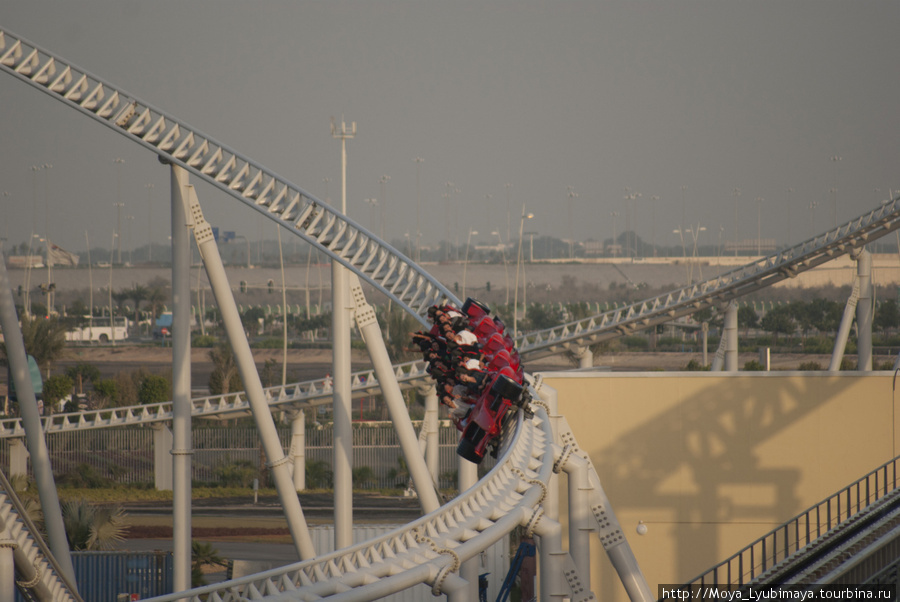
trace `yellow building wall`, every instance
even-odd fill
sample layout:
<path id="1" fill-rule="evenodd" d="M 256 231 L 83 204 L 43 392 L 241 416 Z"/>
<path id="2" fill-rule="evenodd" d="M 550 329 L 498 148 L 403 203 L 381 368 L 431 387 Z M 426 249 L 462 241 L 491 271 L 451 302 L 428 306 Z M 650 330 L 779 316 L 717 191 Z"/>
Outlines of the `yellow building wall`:
<path id="1" fill-rule="evenodd" d="M 897 419 L 892 373 L 812 373 L 790 372 L 742 373 L 732 376 L 713 373 L 650 373 L 556 372 L 543 374 L 545 384 L 557 390 L 560 414 L 566 419 L 580 447 L 589 454 L 619 520 L 654 594 L 658 585 L 686 582 L 796 515 L 897 455 Z M 591 539 L 592 590 L 603 602 L 628 600 L 596 536 Z M 567 531 L 565 478 L 560 478 L 563 533 Z M 635 531 L 640 520 L 649 528 L 644 536 Z"/>

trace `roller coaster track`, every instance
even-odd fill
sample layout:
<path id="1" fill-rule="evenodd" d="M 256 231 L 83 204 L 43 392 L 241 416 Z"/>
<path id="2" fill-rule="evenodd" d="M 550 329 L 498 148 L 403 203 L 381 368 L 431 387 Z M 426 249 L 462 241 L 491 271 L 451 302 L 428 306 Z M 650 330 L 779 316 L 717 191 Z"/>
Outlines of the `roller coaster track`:
<path id="1" fill-rule="evenodd" d="M 450 291 L 405 256 L 313 196 L 220 143 L 54 55 L 0 28 L 0 69 L 29 84 L 156 153 L 165 162 L 177 164 L 293 232 L 357 274 L 426 324 L 427 309 L 434 304 L 461 303 Z M 372 599 L 423 582 L 431 584 L 435 594 L 453 590 L 457 600 L 466 595 L 465 583 L 454 574 L 461 564 L 522 523 L 534 531 L 560 526 L 550 519 L 541 520 L 543 500 L 555 465 L 553 438 L 545 410 L 540 406 L 534 419 L 524 421 L 520 410 L 514 431 L 504 434 L 505 453 L 492 471 L 454 501 L 388 537 L 301 564 L 292 573 L 264 574 L 208 593 L 211 600 L 258 598 L 287 594 L 296 599 L 310 599 L 335 594 L 337 598 Z M 90 423 L 144 421 L 171 416 L 171 406 L 152 409 L 93 415 Z M 593 599 L 592 593 L 581 585 L 570 555 L 556 553 L 553 562 L 556 575 L 566 573 L 573 600 Z M 608 518 L 594 527 L 613 548 L 625 542 L 621 534 L 609 533 Z M 594 486 L 596 517 L 608 516 L 603 494 Z M 222 404 L 237 404 L 239 397 L 219 399 L 213 412 L 222 413 Z M 53 430 L 55 421 L 45 421 L 45 430 Z M 541 404 L 539 393 L 533 391 L 535 402 Z M 42 579 L 51 580 L 50 570 Z M 61 422 L 71 427 L 70 419 Z"/>
<path id="2" fill-rule="evenodd" d="M 449 290 L 410 259 L 322 201 L 255 162 L 158 109 L 140 101 L 124 91 L 5 30 L 0 27 L 0 69 L 29 84 L 152 151 L 167 162 L 178 165 L 278 223 L 350 269 L 416 316 L 424 325 L 427 308 L 432 305 L 459 301 Z"/>
<path id="3" fill-rule="evenodd" d="M 449 290 L 404 255 L 328 205 L 260 165 L 150 105 L 0 27 L 0 69 L 99 122 L 200 178 L 283 226 L 345 266 L 425 323 L 428 306 L 460 302 Z M 158 600 L 190 599 L 194 600 L 281 599 L 373 599 L 421 582 L 432 584 L 434 593 L 460 591 L 459 579 L 452 574 L 464 562 L 520 524 L 552 530 L 554 521 L 540 518 L 549 475 L 566 459 L 574 463 L 574 439 L 569 431 L 566 451 L 555 445 L 545 409 L 538 407 L 535 419 L 523 421 L 521 411 L 512 432 L 506 433 L 504 452 L 494 469 L 474 486 L 442 508 L 382 538 L 311 560 L 222 585 L 177 594 Z M 709 281 L 612 312 L 520 337 L 520 352 L 535 357 L 585 345 L 661 323 L 766 286 L 820 264 L 900 227 L 898 200 L 795 248 Z M 45 431 L 104 427 L 172 420 L 170 403 L 59 417 L 44 422 Z M 270 403 L 300 406 L 324 402 L 330 395 L 328 383 L 321 381 L 267 390 Z M 195 416 L 219 416 L 248 411 L 244 397 L 237 395 L 197 400 L 192 411 Z M 609 533 L 604 496 L 592 479 L 591 502 L 597 532 L 608 549 L 625 541 L 620 532 Z M 570 555 L 556 555 L 557 571 L 566 575 L 573 601 L 594 598 L 580 583 Z M 0 437 L 22 436 L 22 427 L 10 420 L 0 423 Z M 424 367 L 414 362 L 403 375 L 407 383 L 424 377 Z M 375 378 L 366 378 L 366 388 L 375 386 Z M 364 386 L 357 374 L 354 389 Z M 533 391 L 539 407 L 540 392 Z"/>
<path id="4" fill-rule="evenodd" d="M 711 279 L 595 316 L 574 321 L 552 328 L 528 333 L 518 337 L 516 341 L 519 353 L 533 359 L 601 342 L 670 321 L 708 307 L 720 305 L 741 296 L 790 278 L 854 250 L 900 228 L 900 196 L 844 224 L 783 251 L 764 257 Z"/>
<path id="5" fill-rule="evenodd" d="M 797 275 L 842 255 L 900 228 L 900 197 L 836 228 L 784 251 L 765 257 L 706 281 L 605 313 L 544 330 L 524 334 L 517 339 L 517 348 L 525 358 L 534 359 L 629 334 L 730 300 Z M 171 401 L 157 404 L 57 415 L 44 421 L 45 432 L 50 433 L 69 430 L 133 425 L 169 421 L 172 417 Z M 331 397 L 331 387 L 326 378 L 266 390 L 270 405 L 300 409 L 326 403 Z M 249 413 L 249 403 L 241 393 L 193 399 L 193 416 L 200 418 L 222 417 L 227 414 Z M 414 361 L 396 365 L 394 369 L 399 384 L 406 387 L 428 383 L 424 362 Z M 373 369 L 352 374 L 352 387 L 355 394 L 371 393 L 380 385 Z M 0 420 L 0 438 L 21 437 L 25 433 L 18 418 Z"/>
<path id="6" fill-rule="evenodd" d="M 173 417 L 172 401 L 159 403 L 53 415 L 43 419 L 43 431 L 48 434 L 77 430 L 143 425 L 171 421 Z M 333 389 L 331 379 L 324 378 L 265 389 L 266 398 L 273 410 L 304 409 L 331 402 Z M 218 419 L 243 414 L 250 415 L 250 405 L 243 391 L 229 394 L 192 398 L 192 417 Z M 432 382 L 423 361 L 414 361 L 393 366 L 398 383 L 408 387 Z M 352 374 L 351 390 L 354 395 L 371 395 L 381 386 L 374 371 L 370 369 Z M 25 431 L 20 418 L 0 419 L 0 439 L 25 436 Z"/>

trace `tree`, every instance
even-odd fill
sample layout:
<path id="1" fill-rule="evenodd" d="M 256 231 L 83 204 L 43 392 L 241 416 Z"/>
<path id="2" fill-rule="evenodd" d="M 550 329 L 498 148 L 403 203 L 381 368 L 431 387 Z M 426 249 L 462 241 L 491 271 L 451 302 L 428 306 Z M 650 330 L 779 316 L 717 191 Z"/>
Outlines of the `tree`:
<path id="1" fill-rule="evenodd" d="M 203 543 L 192 539 L 192 558 L 191 573 L 192 587 L 197 587 L 206 584 L 203 574 L 204 567 L 211 566 L 227 567 L 228 563 L 210 543 Z"/>
<path id="2" fill-rule="evenodd" d="M 50 365 L 63 354 L 65 343 L 65 329 L 55 317 L 47 319 L 31 317 L 23 317 L 21 323 L 21 330 L 25 348 L 27 354 L 33 356 L 40 368 L 45 371 L 49 371 Z M 4 343 L 2 347 L 4 363 L 6 363 L 6 348 Z"/>
<path id="3" fill-rule="evenodd" d="M 43 385 L 43 399 L 46 407 L 50 407 L 52 412 L 61 400 L 73 393 L 74 384 L 71 378 L 66 375 L 55 375 L 46 379 Z"/>
<path id="4" fill-rule="evenodd" d="M 118 386 L 114 379 L 102 379 L 94 382 L 94 391 L 98 399 L 98 407 L 107 407 L 112 404 L 116 404 L 119 398 Z"/>
<path id="5" fill-rule="evenodd" d="M 65 374 L 71 379 L 78 390 L 79 395 L 83 394 L 83 385 L 85 381 L 89 381 L 95 383 L 100 380 L 100 373 L 99 369 L 91 364 L 84 363 L 80 363 L 67 368 Z"/>
<path id="6" fill-rule="evenodd" d="M 131 289 L 122 292 L 127 292 L 129 296 L 128 298 L 134 301 L 134 322 L 135 328 L 139 324 L 140 318 L 139 311 L 141 302 L 145 301 L 149 296 L 149 290 L 141 284 L 134 284 Z"/>
<path id="7" fill-rule="evenodd" d="M 782 334 L 791 335 L 795 330 L 795 324 L 791 315 L 791 311 L 789 305 L 778 305 L 767 312 L 760 321 L 760 325 L 763 330 L 773 333 L 774 337 L 774 343 L 777 344 L 778 334 Z"/>
<path id="8" fill-rule="evenodd" d="M 121 507 L 105 507 L 97 506 L 85 500 L 66 502 L 62 507 L 63 522 L 71 550 L 75 551 L 84 550 L 97 550 L 106 551 L 116 549 L 125 538 L 124 536 L 128 529 L 127 516 Z"/>
<path id="9" fill-rule="evenodd" d="M 749 305 L 740 305 L 738 308 L 737 319 L 739 328 L 743 328 L 747 332 L 752 328 L 757 328 L 759 325 L 759 318 L 754 308 Z"/>
<path id="10" fill-rule="evenodd" d="M 896 300 L 890 299 L 882 302 L 876 307 L 873 325 L 880 330 L 886 335 L 889 330 L 900 326 L 900 309 Z"/>
<path id="11" fill-rule="evenodd" d="M 140 404 L 146 404 L 161 403 L 171 399 L 171 384 L 168 379 L 162 376 L 153 374 L 145 374 L 141 380 L 138 393 L 138 399 Z"/>
<path id="12" fill-rule="evenodd" d="M 209 378 L 209 389 L 212 395 L 222 395 L 243 390 L 243 384 L 230 346 L 226 343 L 222 343 L 209 350 L 209 357 L 213 364 L 213 369 Z"/>

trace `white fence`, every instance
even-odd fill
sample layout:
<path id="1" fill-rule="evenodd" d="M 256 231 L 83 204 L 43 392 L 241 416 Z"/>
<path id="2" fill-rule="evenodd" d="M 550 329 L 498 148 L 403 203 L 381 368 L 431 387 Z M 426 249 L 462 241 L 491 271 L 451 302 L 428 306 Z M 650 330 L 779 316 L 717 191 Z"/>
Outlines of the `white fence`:
<path id="1" fill-rule="evenodd" d="M 99 478 L 122 484 L 152 484 L 154 480 L 154 432 L 152 428 L 125 427 L 48 434 L 47 442 L 52 464 L 58 480 Z M 221 484 L 226 474 L 257 472 L 265 477 L 264 458 L 257 430 L 249 425 L 228 427 L 198 428 L 193 431 L 193 461 L 192 480 L 197 483 Z M 353 464 L 360 477 L 354 487 L 376 489 L 404 486 L 407 478 L 395 429 L 390 422 L 353 423 Z M 319 428 L 308 428 L 306 432 L 306 457 L 310 472 L 330 472 L 332 464 L 332 430 L 329 425 Z M 444 488 L 454 487 L 457 467 L 456 447 L 459 433 L 449 422 L 441 422 L 439 429 L 439 487 Z M 9 440 L 0 440 L 0 466 L 9 467 Z M 290 426 L 281 426 L 277 431 L 286 454 L 290 447 Z M 415 424 L 417 431 L 422 424 Z"/>

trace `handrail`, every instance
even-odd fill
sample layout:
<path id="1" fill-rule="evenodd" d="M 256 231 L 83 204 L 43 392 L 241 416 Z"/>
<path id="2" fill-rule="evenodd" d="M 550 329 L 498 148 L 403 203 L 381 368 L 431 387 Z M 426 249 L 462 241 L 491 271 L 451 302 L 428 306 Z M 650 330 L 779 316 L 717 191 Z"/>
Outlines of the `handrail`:
<path id="1" fill-rule="evenodd" d="M 753 580 L 790 556 L 898 489 L 898 467 L 900 456 L 897 456 L 846 487 L 802 512 L 748 545 L 733 555 L 684 584 L 682 589 L 688 589 L 694 586 L 708 586 L 737 587 L 749 584 Z"/>

